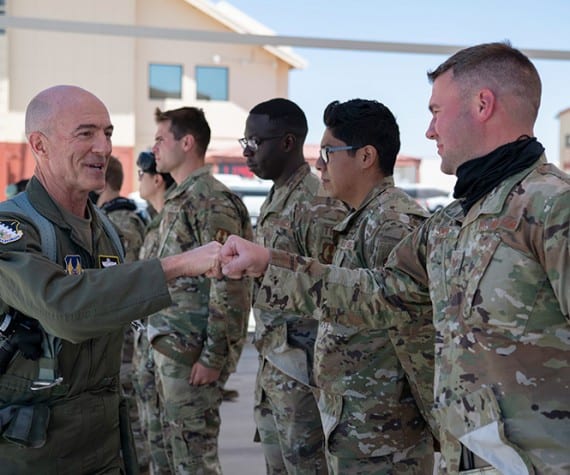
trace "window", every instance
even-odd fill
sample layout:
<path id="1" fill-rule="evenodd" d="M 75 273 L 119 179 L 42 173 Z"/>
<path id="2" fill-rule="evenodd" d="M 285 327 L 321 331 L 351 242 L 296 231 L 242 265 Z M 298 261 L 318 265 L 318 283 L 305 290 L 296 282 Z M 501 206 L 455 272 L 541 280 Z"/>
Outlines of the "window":
<path id="1" fill-rule="evenodd" d="M 182 99 L 182 78 L 183 70 L 181 65 L 150 64 L 149 71 L 149 97 L 152 99 L 168 99 L 166 98 L 178 99 Z"/>
<path id="2" fill-rule="evenodd" d="M 228 68 L 224 67 L 214 67 L 196 66 L 197 99 L 206 100 L 213 100 L 228 101 Z"/>
<path id="3" fill-rule="evenodd" d="M 0 14 L 1 16 L 5 15 L 5 0 L 0 0 Z M 4 29 L 0 29 L 0 35 L 6 34 Z"/>
<path id="4" fill-rule="evenodd" d="M 566 134 L 568 135 L 565 135 L 565 144 L 566 148 L 570 148 L 570 134 Z"/>

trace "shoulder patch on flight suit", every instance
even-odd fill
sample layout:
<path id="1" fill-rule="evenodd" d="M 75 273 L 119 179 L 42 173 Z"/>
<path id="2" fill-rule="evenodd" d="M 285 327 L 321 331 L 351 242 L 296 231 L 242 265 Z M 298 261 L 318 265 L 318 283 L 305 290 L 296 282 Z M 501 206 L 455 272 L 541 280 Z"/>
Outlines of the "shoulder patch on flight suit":
<path id="1" fill-rule="evenodd" d="M 229 236 L 230 235 L 229 231 L 228 231 L 224 229 L 220 228 L 216 231 L 214 239 L 222 244 L 224 244 Z"/>
<path id="2" fill-rule="evenodd" d="M 5 244 L 17 241 L 23 237 L 23 232 L 19 228 L 20 223 L 16 220 L 0 220 L 0 243 Z"/>
<path id="3" fill-rule="evenodd" d="M 68 275 L 80 275 L 83 271 L 81 263 L 80 255 L 66 255 L 64 259 L 65 263 L 65 267 Z"/>
<path id="4" fill-rule="evenodd" d="M 99 268 L 105 268 L 114 266 L 119 265 L 120 261 L 118 256 L 101 255 L 100 254 L 98 258 L 99 264 Z"/>

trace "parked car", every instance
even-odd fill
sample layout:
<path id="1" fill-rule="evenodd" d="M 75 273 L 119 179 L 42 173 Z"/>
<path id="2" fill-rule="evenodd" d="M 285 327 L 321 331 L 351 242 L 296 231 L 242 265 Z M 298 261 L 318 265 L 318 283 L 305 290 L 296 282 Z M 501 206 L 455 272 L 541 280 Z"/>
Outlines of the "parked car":
<path id="1" fill-rule="evenodd" d="M 253 225 L 255 228 L 259 214 L 261 206 L 268 194 L 273 184 L 272 180 L 263 180 L 256 178 L 249 178 L 238 175 L 228 174 L 214 174 L 214 177 L 220 181 L 242 198 L 243 201 L 248 210 Z"/>
<path id="2" fill-rule="evenodd" d="M 451 192 L 428 185 L 413 183 L 405 183 L 397 186 L 415 199 L 419 204 L 432 213 L 441 209 L 454 200 Z"/>

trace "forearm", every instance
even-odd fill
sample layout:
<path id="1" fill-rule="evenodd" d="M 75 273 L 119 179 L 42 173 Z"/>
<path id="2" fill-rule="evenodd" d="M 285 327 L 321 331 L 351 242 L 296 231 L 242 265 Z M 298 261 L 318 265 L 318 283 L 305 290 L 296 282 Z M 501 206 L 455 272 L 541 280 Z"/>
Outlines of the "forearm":
<path id="1" fill-rule="evenodd" d="M 9 259 L 4 259 L 0 271 L 0 277 L 3 283 L 2 299 L 6 304 L 39 321 L 48 332 L 72 342 L 78 342 L 116 330 L 132 320 L 143 317 L 169 305 L 171 301 L 161 267 L 157 260 L 136 262 L 103 269 L 86 269 L 81 275 L 69 275 L 58 265 L 30 253 L 13 253 Z M 17 269 L 26 269 L 26 272 L 18 272 Z"/>

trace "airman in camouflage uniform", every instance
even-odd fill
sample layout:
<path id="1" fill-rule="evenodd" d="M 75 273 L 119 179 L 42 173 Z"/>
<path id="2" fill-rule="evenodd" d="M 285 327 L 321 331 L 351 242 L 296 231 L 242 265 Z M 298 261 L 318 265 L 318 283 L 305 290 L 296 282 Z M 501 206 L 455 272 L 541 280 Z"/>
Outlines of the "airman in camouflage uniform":
<path id="1" fill-rule="evenodd" d="M 172 472 L 179 474 L 217 474 L 221 472 L 217 449 L 217 442 L 220 426 L 219 408 L 222 400 L 222 390 L 229 375 L 235 371 L 246 337 L 251 295 L 251 281 L 247 278 L 237 281 L 225 279 L 214 280 L 199 277 L 177 279 L 168 284 L 175 305 L 149 318 L 148 335 L 152 345 L 161 413 L 166 425 L 165 443 Z M 166 112 L 156 111 L 157 129 L 153 151 L 156 158 L 158 172 L 170 172 L 178 186 L 167 195 L 159 228 L 160 238 L 157 256 L 166 256 L 197 247 L 212 240 L 223 243 L 229 234 L 237 234 L 247 239 L 253 239 L 250 219 L 246 208 L 240 198 L 212 176 L 209 169 L 204 166 L 204 155 L 210 139 L 210 129 L 201 109 L 187 107 Z"/>
<path id="2" fill-rule="evenodd" d="M 433 469 L 433 440 L 412 395 L 405 373 L 390 342 L 390 326 L 381 325 L 374 329 L 360 329 L 330 322 L 320 322 L 315 351 L 315 377 L 320 393 L 319 407 L 327 441 L 327 458 L 329 472 L 342 475 L 387 474 L 431 474 Z M 346 219 L 334 228 L 337 245 L 332 265 L 350 268 L 377 268 L 383 265 L 389 253 L 398 242 L 424 221 L 429 214 L 403 191 L 394 187 L 393 170 L 400 144 L 398 124 L 390 110 L 377 101 L 355 99 L 344 103 L 333 102 L 325 109 L 324 120 L 326 128 L 321 143 L 321 155 L 316 165 L 327 192 L 349 204 L 353 210 Z"/>
<path id="3" fill-rule="evenodd" d="M 325 196 L 320 189 L 319 179 L 312 173 L 303 156 L 303 145 L 308 129 L 304 113 L 296 104 L 285 99 L 273 99 L 257 105 L 250 111 L 245 128 L 245 138 L 241 140 L 248 166 L 258 177 L 274 180 L 274 185 L 261 208 L 256 229 L 256 241 L 261 244 L 317 258 L 322 262 L 330 263 L 334 251 L 332 228 L 347 212 L 343 204 Z M 289 312 L 261 312 L 254 310 L 256 324 L 255 343 L 261 357 L 256 382 L 254 416 L 264 452 L 268 474 L 304 474 L 327 473 L 324 451 L 324 436 L 313 389 L 312 366 L 317 322 Z M 260 286 L 254 283 L 254 294 Z"/>
<path id="4" fill-rule="evenodd" d="M 318 313 L 322 321 L 354 327 L 375 327 L 389 321 L 399 328 L 401 310 L 422 313 L 424 309 L 432 307 L 435 338 L 434 416 L 438 424 L 442 455 L 438 473 L 537 474 L 570 473 L 570 447 L 568 383 L 570 376 L 569 307 L 570 253 L 570 177 L 546 161 L 542 146 L 531 136 L 540 101 L 540 77 L 528 58 L 506 43 L 482 44 L 459 51 L 428 76 L 434 82 L 430 106 L 433 116 L 426 136 L 437 141 L 444 172 L 457 175 L 456 200 L 407 237 L 392 252 L 383 270 L 355 270 L 327 267 L 303 257 L 293 259 L 290 254 L 253 248 L 254 244 L 230 240 L 222 251 L 226 275 L 244 272 L 257 276 L 271 259 L 257 303 L 262 308 Z M 408 350 L 414 352 L 413 333 L 406 334 Z"/>
<path id="5" fill-rule="evenodd" d="M 164 446 L 162 421 L 161 420 L 155 381 L 155 366 L 150 345 L 144 325 L 148 319 L 144 319 L 135 335 L 132 361 L 133 371 L 133 383 L 135 391 L 137 411 L 140 429 L 140 435 L 133 428 L 136 447 L 140 465 L 148 465 L 153 475 L 170 475 L 170 469 L 166 452 Z M 159 243 L 159 225 L 161 221 L 166 192 L 173 187 L 174 181 L 169 173 L 157 173 L 154 154 L 150 152 L 141 152 L 137 160 L 140 196 L 155 210 L 155 214 L 147 226 L 144 241 L 139 254 L 139 259 L 148 259 L 157 256 Z"/>

